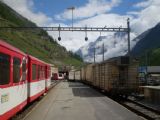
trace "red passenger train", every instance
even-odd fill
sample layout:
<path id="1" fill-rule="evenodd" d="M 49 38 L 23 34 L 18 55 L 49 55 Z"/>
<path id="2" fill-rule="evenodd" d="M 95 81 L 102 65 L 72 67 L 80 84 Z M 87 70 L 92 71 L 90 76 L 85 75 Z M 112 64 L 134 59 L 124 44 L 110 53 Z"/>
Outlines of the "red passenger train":
<path id="1" fill-rule="evenodd" d="M 22 52 L 18 49 L 12 46 L 7 43 L 0 40 L 0 101 L 0 120 L 6 120 L 10 118 L 25 107 L 28 104 L 36 99 L 42 95 L 46 92 L 47 92 L 51 85 L 51 66 L 48 64 L 30 55 L 28 55 Z"/>

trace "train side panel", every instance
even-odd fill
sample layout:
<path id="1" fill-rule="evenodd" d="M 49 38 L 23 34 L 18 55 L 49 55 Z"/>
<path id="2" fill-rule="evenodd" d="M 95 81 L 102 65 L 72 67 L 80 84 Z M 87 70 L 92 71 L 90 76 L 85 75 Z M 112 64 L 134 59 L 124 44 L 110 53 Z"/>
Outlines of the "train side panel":
<path id="1" fill-rule="evenodd" d="M 82 68 L 81 69 L 81 80 L 84 81 L 86 80 L 86 74 L 85 67 L 84 67 Z"/>
<path id="2" fill-rule="evenodd" d="M 86 66 L 86 81 L 87 83 L 92 85 L 93 83 L 93 64 L 88 64 L 90 65 Z"/>
<path id="3" fill-rule="evenodd" d="M 92 72 L 93 70 L 93 74 L 92 85 L 95 86 L 96 84 L 96 65 L 93 65 L 92 69 L 93 68 Z"/>
<path id="4" fill-rule="evenodd" d="M 51 86 L 51 65 L 47 64 L 46 63 L 45 76 L 46 78 L 45 85 L 46 88 L 45 88 L 47 92 L 50 88 Z"/>
<path id="5" fill-rule="evenodd" d="M 95 69 L 94 73 L 95 71 L 94 75 L 95 73 L 94 79 L 95 83 L 94 86 L 99 88 L 100 86 L 100 78 L 99 80 L 100 76 L 100 72 L 99 65 L 100 64 L 95 65 L 94 69 Z"/>
<path id="6" fill-rule="evenodd" d="M 100 64 L 99 67 L 99 71 L 100 71 L 99 75 L 100 87 L 102 89 L 106 88 L 105 87 L 105 64 Z"/>
<path id="7" fill-rule="evenodd" d="M 70 71 L 69 74 L 69 80 L 75 80 L 75 71 Z"/>
<path id="8" fill-rule="evenodd" d="M 75 80 L 81 80 L 81 71 L 75 71 Z"/>
<path id="9" fill-rule="evenodd" d="M 129 73 L 128 74 L 128 87 L 132 89 L 131 90 L 136 92 L 136 90 L 137 90 L 139 85 L 138 78 L 138 69 L 139 63 L 137 62 L 135 62 L 131 64 L 128 69 Z"/>
<path id="10" fill-rule="evenodd" d="M 105 66 L 105 83 L 104 87 L 105 91 L 111 92 L 113 89 L 117 88 L 118 84 L 119 76 L 119 72 L 116 65 L 110 63 L 106 63 Z"/>
<path id="11" fill-rule="evenodd" d="M 31 56 L 29 56 L 29 79 L 28 94 L 28 102 L 32 102 L 33 101 L 37 98 L 43 94 L 44 94 L 45 90 L 46 79 L 45 76 L 45 64 L 41 61 Z"/>

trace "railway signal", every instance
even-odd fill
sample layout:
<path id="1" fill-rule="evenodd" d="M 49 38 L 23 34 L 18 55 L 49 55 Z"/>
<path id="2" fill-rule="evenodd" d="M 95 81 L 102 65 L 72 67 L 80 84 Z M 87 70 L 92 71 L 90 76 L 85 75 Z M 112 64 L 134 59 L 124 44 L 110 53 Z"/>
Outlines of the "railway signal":
<path id="1" fill-rule="evenodd" d="M 58 41 L 61 41 L 60 32 L 61 28 L 59 23 L 59 27 L 58 30 L 59 34 Z"/>
<path id="2" fill-rule="evenodd" d="M 87 32 L 87 31 L 86 29 L 85 34 L 85 41 L 88 41 Z M 85 28 L 87 29 L 87 26 Z"/>

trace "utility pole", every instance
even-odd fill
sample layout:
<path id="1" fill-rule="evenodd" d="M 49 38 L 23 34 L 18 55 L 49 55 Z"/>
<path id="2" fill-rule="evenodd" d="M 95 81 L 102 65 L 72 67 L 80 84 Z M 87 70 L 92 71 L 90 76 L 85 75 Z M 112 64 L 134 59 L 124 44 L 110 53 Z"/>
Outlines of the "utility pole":
<path id="1" fill-rule="evenodd" d="M 73 29 L 73 10 L 75 10 L 75 7 L 71 7 L 67 8 L 67 9 L 72 11 L 72 31 Z"/>
<path id="2" fill-rule="evenodd" d="M 145 62 L 147 68 L 148 65 L 148 51 L 146 51 L 145 54 Z"/>
<path id="3" fill-rule="evenodd" d="M 94 46 L 94 64 L 95 62 L 95 55 L 96 49 L 95 51 L 96 48 Z"/>
<path id="4" fill-rule="evenodd" d="M 102 49 L 103 54 L 102 59 L 104 63 L 104 44 L 103 42 Z"/>
<path id="5" fill-rule="evenodd" d="M 127 21 L 127 25 L 128 31 L 127 30 L 128 38 L 128 55 L 130 58 L 130 21 L 128 17 Z"/>

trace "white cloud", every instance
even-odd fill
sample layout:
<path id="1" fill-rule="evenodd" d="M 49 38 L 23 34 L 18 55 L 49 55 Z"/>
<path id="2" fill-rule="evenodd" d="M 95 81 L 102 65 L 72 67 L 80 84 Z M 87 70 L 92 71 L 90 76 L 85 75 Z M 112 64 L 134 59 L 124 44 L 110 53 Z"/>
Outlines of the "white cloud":
<path id="1" fill-rule="evenodd" d="M 145 0 L 147 1 L 140 2 L 135 5 L 135 7 L 139 8 L 144 7 L 148 7 L 152 2 L 152 0 Z"/>
<path id="2" fill-rule="evenodd" d="M 140 12 L 138 14 L 137 12 L 137 16 L 134 20 L 133 18 L 132 25 L 132 29 L 136 34 L 140 34 L 146 30 L 150 28 L 155 26 L 156 24 L 160 22 L 160 13 L 159 15 L 160 7 L 160 0 L 147 0 L 144 2 L 142 2 L 135 5 L 136 7 L 139 6 L 137 7 L 142 7 L 143 8 Z M 144 8 L 143 7 L 146 7 Z"/>
<path id="3" fill-rule="evenodd" d="M 83 6 L 79 7 L 77 7 L 74 11 L 74 19 L 82 19 L 90 17 L 101 14 L 108 12 L 114 7 L 118 6 L 119 3 L 120 5 L 121 0 L 112 0 L 109 2 L 105 0 L 88 0 L 88 3 Z M 71 11 L 67 10 L 64 11 L 64 12 L 59 15 L 60 14 L 56 15 L 55 14 L 55 18 L 59 19 L 60 20 L 69 19 L 73 18 L 71 16 Z"/>
<path id="4" fill-rule="evenodd" d="M 32 8 L 34 7 L 34 3 L 33 0 L 4 0 L 2 1 L 11 7 L 16 11 L 21 14 L 21 15 L 34 22 L 38 25 L 40 26 L 44 26 L 48 24 L 48 23 L 52 21 L 52 18 L 48 17 L 48 16 L 41 12 L 34 12 Z"/>

